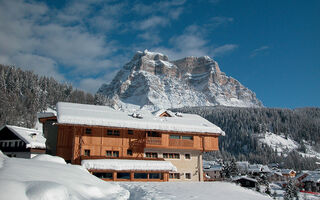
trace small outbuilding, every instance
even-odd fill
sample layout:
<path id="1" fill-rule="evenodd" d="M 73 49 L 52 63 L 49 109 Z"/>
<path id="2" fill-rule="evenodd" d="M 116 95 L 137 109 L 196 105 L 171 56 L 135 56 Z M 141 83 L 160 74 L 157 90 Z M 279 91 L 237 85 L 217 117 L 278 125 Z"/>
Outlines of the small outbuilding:
<path id="1" fill-rule="evenodd" d="M 233 182 L 237 182 L 235 183 L 242 185 L 240 186 L 248 188 L 252 188 L 256 187 L 257 183 L 257 180 L 246 176 L 240 176 L 242 177 L 237 177 L 233 179 Z"/>
<path id="2" fill-rule="evenodd" d="M 46 151 L 45 139 L 42 134 L 42 131 L 38 130 L 15 126 L 5 125 L 0 130 L 0 150 L 5 154 L 10 157 L 31 158 L 39 154 L 44 154 Z"/>

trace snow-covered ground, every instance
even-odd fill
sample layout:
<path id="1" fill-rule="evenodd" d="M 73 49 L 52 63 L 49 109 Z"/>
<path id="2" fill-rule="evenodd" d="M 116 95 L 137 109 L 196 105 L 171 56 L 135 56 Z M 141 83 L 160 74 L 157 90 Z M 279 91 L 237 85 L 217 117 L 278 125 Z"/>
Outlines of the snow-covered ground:
<path id="1" fill-rule="evenodd" d="M 221 182 L 164 182 L 163 183 L 157 182 L 123 182 L 119 183 L 103 181 L 89 174 L 85 169 L 80 166 L 66 164 L 58 157 L 54 157 L 47 155 L 42 155 L 32 159 L 9 158 L 3 155 L 0 150 L 0 199 L 37 200 L 39 199 L 44 200 L 58 200 L 67 199 L 78 200 L 90 199 L 94 200 L 111 199 L 182 199 L 186 200 L 197 199 L 212 199 L 235 200 L 233 199 L 242 200 L 266 200 L 271 198 L 260 194 L 254 191 L 240 187 L 234 184 Z"/>
<path id="2" fill-rule="evenodd" d="M 141 199 L 145 200 L 150 199 L 157 199 L 161 200 L 176 199 L 190 200 L 201 199 L 234 200 L 268 200 L 273 198 L 263 195 L 252 190 L 243 188 L 234 184 L 225 182 L 163 182 L 165 183 L 157 182 L 129 182 L 131 183 L 125 182 L 119 184 L 130 191 L 130 199 Z"/>
<path id="3" fill-rule="evenodd" d="M 61 164 L 61 158 L 52 157 L 52 160 L 47 154 L 46 157 L 33 159 L 8 158 L 0 154 L 0 199 L 21 200 L 65 200 L 69 199 L 76 200 L 83 200 L 90 199 L 94 200 L 107 199 L 129 199 L 129 192 L 117 184 L 105 182 L 89 174 L 88 171 L 81 167 L 67 164 Z"/>

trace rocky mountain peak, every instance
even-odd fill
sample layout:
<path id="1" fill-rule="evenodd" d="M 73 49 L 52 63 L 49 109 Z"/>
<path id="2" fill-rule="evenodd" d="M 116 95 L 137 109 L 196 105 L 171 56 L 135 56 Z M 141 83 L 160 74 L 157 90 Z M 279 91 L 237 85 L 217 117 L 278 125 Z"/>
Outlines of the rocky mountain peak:
<path id="1" fill-rule="evenodd" d="M 103 84 L 98 92 L 113 100 L 115 105 L 124 109 L 147 109 L 151 110 L 173 108 L 188 106 L 209 106 L 218 105 L 248 107 L 259 107 L 263 105 L 256 97 L 254 93 L 242 85 L 239 81 L 227 76 L 221 71 L 217 62 L 207 56 L 197 57 L 188 57 L 173 61 L 169 61 L 168 56 L 160 53 L 151 52 L 147 50 L 142 51 L 138 51 L 130 61 L 117 74 L 110 84 Z"/>

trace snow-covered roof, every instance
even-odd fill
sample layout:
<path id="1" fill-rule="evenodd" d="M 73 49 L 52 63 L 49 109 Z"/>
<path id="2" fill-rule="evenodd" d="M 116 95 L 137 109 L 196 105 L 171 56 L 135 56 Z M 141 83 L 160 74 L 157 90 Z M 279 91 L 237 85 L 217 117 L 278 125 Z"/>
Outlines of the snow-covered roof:
<path id="1" fill-rule="evenodd" d="M 198 115 L 192 114 L 183 114 L 180 116 L 164 117 L 160 117 L 151 113 L 152 112 L 144 111 L 133 113 L 129 113 L 113 109 L 107 106 L 103 106 L 80 104 L 60 102 L 57 105 L 57 119 L 59 124 L 76 124 L 98 126 L 116 127 L 136 129 L 141 129 L 165 131 L 183 132 L 216 134 L 225 135 L 224 131 L 220 128 Z M 140 117 L 135 117 L 138 113 Z"/>
<path id="2" fill-rule="evenodd" d="M 143 160 L 138 160 L 116 159 L 93 159 L 91 160 L 82 160 L 81 165 L 87 169 L 95 170 L 112 170 L 123 171 L 127 170 L 154 171 L 177 171 L 177 169 L 171 162 L 167 161 L 163 161 Z"/>
<path id="3" fill-rule="evenodd" d="M 204 168 L 203 171 L 209 171 L 207 172 L 212 171 L 222 171 L 223 167 L 220 165 L 212 165 L 214 166 L 210 166 L 210 168 Z"/>
<path id="4" fill-rule="evenodd" d="M 46 109 L 46 110 L 42 112 L 38 112 L 37 115 L 38 118 L 42 118 L 53 117 L 57 116 L 57 114 L 56 110 L 49 108 Z"/>
<path id="5" fill-rule="evenodd" d="M 311 174 L 313 175 L 308 175 L 307 177 L 302 180 L 302 182 L 309 182 L 310 181 L 311 182 L 320 183 L 320 174 Z"/>
<path id="6" fill-rule="evenodd" d="M 45 143 L 46 141 L 42 134 L 42 131 L 33 129 L 30 129 L 22 127 L 7 125 L 6 125 L 2 128 L 6 127 L 10 130 L 17 136 L 26 143 L 26 148 L 36 148 L 45 149 L 46 147 Z"/>
<path id="7" fill-rule="evenodd" d="M 295 172 L 295 171 L 291 169 L 281 169 L 281 173 L 284 174 L 290 174 L 292 172 L 296 173 Z"/>
<path id="8" fill-rule="evenodd" d="M 237 181 L 241 179 L 249 180 L 250 181 L 255 182 L 259 182 L 257 180 L 246 176 L 238 176 L 240 177 L 236 177 L 231 180 L 236 181 Z"/>

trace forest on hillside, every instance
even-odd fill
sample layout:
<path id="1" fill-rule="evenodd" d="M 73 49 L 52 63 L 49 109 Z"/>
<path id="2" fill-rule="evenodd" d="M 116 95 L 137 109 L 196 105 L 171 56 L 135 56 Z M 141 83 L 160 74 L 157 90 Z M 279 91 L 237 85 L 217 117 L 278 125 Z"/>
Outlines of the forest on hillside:
<path id="1" fill-rule="evenodd" d="M 318 167 L 315 158 L 304 158 L 296 151 L 304 152 L 306 142 L 311 145 L 314 150 L 320 153 L 320 108 L 307 108 L 291 109 L 269 108 L 248 108 L 232 107 L 215 106 L 211 107 L 190 107 L 174 109 L 175 111 L 198 114 L 220 127 L 226 132 L 226 136 L 219 138 L 220 153 L 210 153 L 205 156 L 210 159 L 219 155 L 225 159 L 234 157 L 238 160 L 246 160 L 251 162 L 264 164 L 271 163 L 279 163 L 284 167 L 298 169 L 314 169 Z M 280 135 L 284 135 L 298 142 L 300 147 L 295 151 L 291 151 L 286 157 L 280 155 L 268 146 L 258 143 L 256 135 L 264 132 L 271 132 Z"/>
<path id="2" fill-rule="evenodd" d="M 54 108 L 57 102 L 59 101 L 90 104 L 105 104 L 106 99 L 100 95 L 93 95 L 77 89 L 74 89 L 71 84 L 57 82 L 54 78 L 37 75 L 30 71 L 24 71 L 16 67 L 0 65 L 0 90 L 1 94 L 0 103 L 0 126 L 7 124 L 21 126 L 31 128 L 34 126 L 37 119 L 37 112 L 44 111 L 49 107 Z"/>

